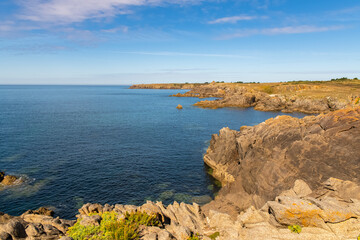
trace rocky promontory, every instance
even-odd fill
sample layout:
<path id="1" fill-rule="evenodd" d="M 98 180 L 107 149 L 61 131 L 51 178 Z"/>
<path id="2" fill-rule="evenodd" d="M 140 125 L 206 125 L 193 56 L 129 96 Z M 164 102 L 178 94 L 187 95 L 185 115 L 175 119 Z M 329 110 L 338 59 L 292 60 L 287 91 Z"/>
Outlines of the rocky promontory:
<path id="1" fill-rule="evenodd" d="M 178 97 L 216 98 L 215 100 L 207 100 L 199 101 L 193 105 L 204 108 L 211 108 L 213 109 L 227 107 L 238 107 L 243 108 L 254 107 L 255 110 L 266 111 L 300 112 L 312 114 L 323 113 L 360 105 L 360 80 L 343 78 L 345 79 L 335 79 L 331 81 L 306 81 L 294 82 L 272 83 L 221 83 L 215 82 L 203 84 L 146 84 L 134 85 L 129 88 L 156 89 L 192 89 L 185 93 L 179 93 L 171 96 Z"/>
<path id="2" fill-rule="evenodd" d="M 341 110 L 316 116 L 308 116 L 302 119 L 286 116 L 279 116 L 252 127 L 243 126 L 239 131 L 223 128 L 219 134 L 213 135 L 208 149 L 203 159 L 213 170 L 213 176 L 222 182 L 224 186 L 216 199 L 205 207 L 205 209 L 217 209 L 231 214 L 235 214 L 251 206 L 260 207 L 294 185 L 295 180 L 300 179 L 305 180 L 311 189 L 317 189 L 321 183 L 332 177 L 345 180 L 349 180 L 359 184 L 360 162 L 360 149 L 358 145 L 360 138 L 360 107 Z"/>

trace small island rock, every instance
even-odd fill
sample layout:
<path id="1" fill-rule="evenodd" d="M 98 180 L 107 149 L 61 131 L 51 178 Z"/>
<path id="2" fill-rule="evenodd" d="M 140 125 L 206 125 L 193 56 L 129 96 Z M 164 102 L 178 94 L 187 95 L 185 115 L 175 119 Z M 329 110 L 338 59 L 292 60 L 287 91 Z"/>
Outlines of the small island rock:
<path id="1" fill-rule="evenodd" d="M 179 104 L 176 108 L 180 110 L 181 109 L 183 109 L 182 105 Z"/>

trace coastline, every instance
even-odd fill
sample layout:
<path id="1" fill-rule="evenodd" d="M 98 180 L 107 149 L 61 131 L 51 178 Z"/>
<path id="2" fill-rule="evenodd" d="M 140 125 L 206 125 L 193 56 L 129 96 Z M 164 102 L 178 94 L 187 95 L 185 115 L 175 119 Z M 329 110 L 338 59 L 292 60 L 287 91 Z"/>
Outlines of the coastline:
<path id="1" fill-rule="evenodd" d="M 326 113 L 348 107 L 360 106 L 360 80 L 354 79 L 336 79 L 329 81 L 309 81 L 293 82 L 271 83 L 217 83 L 215 82 L 203 84 L 146 84 L 134 85 L 129 88 L 134 89 L 183 89 L 192 88 L 187 93 L 171 95 L 174 97 L 195 97 L 200 99 L 205 98 L 219 98 L 216 100 L 205 100 L 195 103 L 194 106 L 213 109 L 228 107 L 236 107 L 243 108 L 254 107 L 255 110 L 262 111 L 280 111 L 289 113 L 294 112 L 300 112 L 310 114 Z"/>
<path id="2" fill-rule="evenodd" d="M 274 118 L 252 127 L 242 126 L 239 132 L 225 128 L 213 136 L 209 147 L 203 161 L 213 169 L 213 176 L 224 184 L 215 200 L 203 206 L 175 202 L 166 207 L 161 203 L 148 202 L 142 206 L 85 204 L 79 211 L 78 222 L 88 218 L 88 226 L 96 226 L 101 223 L 103 213 L 108 212 L 116 212 L 120 217 L 129 212 L 145 212 L 156 215 L 161 223 L 158 227 L 151 226 L 141 229 L 141 239 L 187 239 L 198 234 L 199 239 L 264 239 L 264 233 L 270 239 L 354 239 L 358 236 L 360 227 L 360 181 L 357 174 L 360 170 L 359 153 L 356 143 L 360 142 L 360 109 L 357 96 L 352 96 L 346 104 L 339 104 L 320 111 L 320 115 L 306 117 L 302 119 L 284 116 Z M 18 217 L 13 217 L 0 212 L 0 236 L 5 239 L 58 239 L 66 234 L 70 226 L 74 225 L 75 221 L 54 218 L 46 211 L 29 211 Z M 246 98 L 257 97 L 259 93 L 248 90 L 240 94 L 237 90 L 228 95 L 219 90 L 222 85 L 209 84 L 196 87 L 182 97 L 195 97 L 223 96 L 221 101 L 206 101 L 204 106 L 214 108 L 227 106 L 223 101 L 236 96 L 236 103 L 243 107 L 248 106 L 239 104 Z M 301 226 L 301 234 L 294 234 L 287 228 L 291 226 Z M 284 105 L 283 111 L 290 111 L 288 105 Z M 273 98 L 269 94 L 263 99 Z M 319 103 L 312 100 L 312 104 Z"/>

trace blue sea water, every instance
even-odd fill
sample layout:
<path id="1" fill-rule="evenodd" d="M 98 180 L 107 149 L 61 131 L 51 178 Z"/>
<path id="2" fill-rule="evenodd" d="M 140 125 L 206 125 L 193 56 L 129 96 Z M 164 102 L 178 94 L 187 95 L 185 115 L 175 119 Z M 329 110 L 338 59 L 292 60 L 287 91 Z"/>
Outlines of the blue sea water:
<path id="1" fill-rule="evenodd" d="M 26 183 L 0 191 L 0 211 L 17 215 L 29 209 L 35 209 L 41 206 L 50 206 L 55 210 L 56 214 L 64 218 L 73 218 L 82 204 L 88 202 L 106 204 L 141 204 L 148 200 L 161 200 L 168 204 L 174 200 L 191 202 L 212 197 L 217 189 L 212 178 L 208 175 L 202 159 L 212 135 L 218 132 L 223 126 L 238 129 L 243 125 L 255 125 L 269 118 L 284 114 L 277 112 L 261 112 L 250 109 L 229 108 L 213 110 L 197 108 L 191 105 L 200 100 L 196 98 L 177 98 L 168 96 L 186 90 L 156 90 L 128 89 L 128 86 L 0 86 L 0 170 L 22 177 Z M 178 104 L 184 106 L 183 110 L 175 109 Z M 304 114 L 290 114 L 301 118 Z"/>

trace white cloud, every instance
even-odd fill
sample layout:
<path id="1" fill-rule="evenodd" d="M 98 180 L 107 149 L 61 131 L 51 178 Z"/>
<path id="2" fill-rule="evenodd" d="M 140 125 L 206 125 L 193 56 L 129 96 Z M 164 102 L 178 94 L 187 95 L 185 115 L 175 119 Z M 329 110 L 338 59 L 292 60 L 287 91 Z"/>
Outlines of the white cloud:
<path id="1" fill-rule="evenodd" d="M 158 5 L 163 3 L 176 4 L 183 4 L 201 2 L 201 0 L 20 0 L 20 4 L 23 9 L 22 13 L 17 16 L 24 20 L 28 20 L 38 22 L 46 22 L 62 24 L 81 22 L 88 19 L 107 18 L 122 14 L 128 14 L 133 12 L 129 10 L 129 7 L 135 6 Z"/>
<path id="2" fill-rule="evenodd" d="M 319 32 L 323 32 L 339 30 L 346 28 L 343 26 L 329 26 L 323 27 L 304 25 L 300 25 L 302 26 L 294 26 L 277 28 L 255 29 L 251 29 L 241 30 L 231 34 L 220 36 L 218 39 L 222 40 L 229 39 L 245 37 L 255 35 L 270 35 L 291 34 L 312 33 Z"/>
<path id="3" fill-rule="evenodd" d="M 259 18 L 256 16 L 240 15 L 241 16 L 236 16 L 220 18 L 212 21 L 207 22 L 210 24 L 214 24 L 231 23 L 237 23 L 239 21 L 253 20 Z"/>

